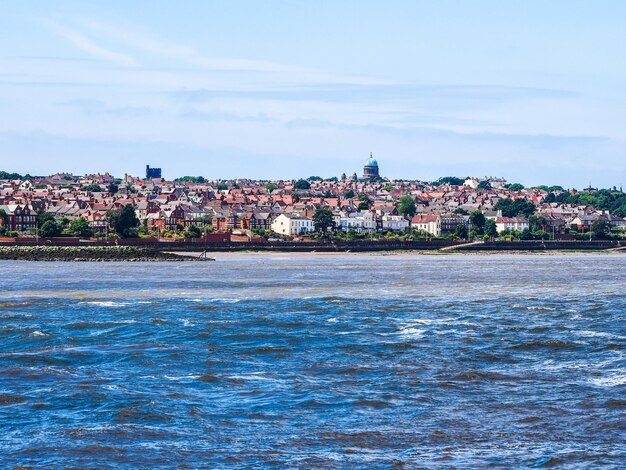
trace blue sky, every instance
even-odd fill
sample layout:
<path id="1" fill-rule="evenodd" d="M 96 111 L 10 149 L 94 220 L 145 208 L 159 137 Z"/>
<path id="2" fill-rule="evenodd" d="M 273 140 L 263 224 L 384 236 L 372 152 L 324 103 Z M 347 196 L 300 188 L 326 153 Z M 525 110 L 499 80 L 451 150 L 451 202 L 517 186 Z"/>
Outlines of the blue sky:
<path id="1" fill-rule="evenodd" d="M 384 177 L 430 180 L 447 175 L 500 176 L 527 184 L 560 184 L 569 187 L 626 185 L 626 4 L 620 1 L 357 1 L 108 1 L 104 2 L 56 1 L 3 2 L 0 8 L 0 169 L 40 175 L 60 171 L 142 174 L 146 163 L 163 168 L 164 176 L 201 175 L 210 178 L 289 178 L 359 172 L 370 151 L 378 158 Z"/>

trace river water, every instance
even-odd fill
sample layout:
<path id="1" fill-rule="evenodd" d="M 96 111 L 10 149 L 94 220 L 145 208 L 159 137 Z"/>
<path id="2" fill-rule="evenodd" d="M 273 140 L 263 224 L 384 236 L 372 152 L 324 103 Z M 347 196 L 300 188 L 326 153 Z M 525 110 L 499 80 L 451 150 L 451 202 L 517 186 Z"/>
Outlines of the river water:
<path id="1" fill-rule="evenodd" d="M 493 467 L 543 466 L 624 468 L 626 464 L 626 255 L 437 255 L 222 255 L 214 263 L 56 263 L 0 262 L 0 465 L 11 466 L 104 468 L 286 467 Z"/>

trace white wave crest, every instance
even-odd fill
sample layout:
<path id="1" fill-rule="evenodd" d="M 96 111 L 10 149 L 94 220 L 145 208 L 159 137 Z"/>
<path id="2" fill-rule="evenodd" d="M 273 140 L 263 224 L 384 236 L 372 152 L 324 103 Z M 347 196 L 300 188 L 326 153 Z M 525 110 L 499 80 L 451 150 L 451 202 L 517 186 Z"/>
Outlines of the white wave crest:
<path id="1" fill-rule="evenodd" d="M 129 304 L 125 302 L 107 301 L 90 301 L 86 302 L 81 302 L 81 303 L 98 306 L 103 307 L 107 307 L 111 308 L 122 307 L 129 305 Z"/>
<path id="2" fill-rule="evenodd" d="M 588 381 L 595 386 L 606 387 L 610 387 L 622 385 L 626 385 L 626 374 L 615 374 L 615 375 L 604 377 L 593 378 Z"/>

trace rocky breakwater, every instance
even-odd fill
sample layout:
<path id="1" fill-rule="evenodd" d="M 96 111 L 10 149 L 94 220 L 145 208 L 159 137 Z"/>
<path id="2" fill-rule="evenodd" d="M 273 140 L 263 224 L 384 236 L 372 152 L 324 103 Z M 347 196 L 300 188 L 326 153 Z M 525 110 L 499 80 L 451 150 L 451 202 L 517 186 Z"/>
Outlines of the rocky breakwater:
<path id="1" fill-rule="evenodd" d="M 48 261 L 174 261 L 205 261 L 210 259 L 204 258 L 189 257 L 147 248 L 130 246 L 111 247 L 107 246 L 91 247 L 66 247 L 44 246 L 12 246 L 8 247 L 0 247 L 0 260 Z"/>

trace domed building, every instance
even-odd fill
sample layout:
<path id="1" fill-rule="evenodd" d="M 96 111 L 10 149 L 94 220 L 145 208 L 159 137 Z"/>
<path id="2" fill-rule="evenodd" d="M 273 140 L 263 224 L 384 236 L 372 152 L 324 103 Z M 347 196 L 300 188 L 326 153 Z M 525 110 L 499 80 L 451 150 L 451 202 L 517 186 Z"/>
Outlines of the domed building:
<path id="1" fill-rule="evenodd" d="M 374 159 L 371 153 L 369 158 L 366 162 L 364 166 L 363 173 L 363 179 L 380 179 L 378 163 L 376 159 Z"/>

